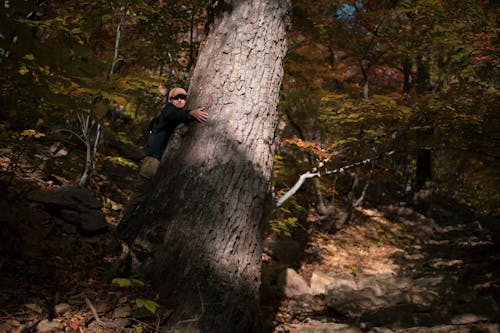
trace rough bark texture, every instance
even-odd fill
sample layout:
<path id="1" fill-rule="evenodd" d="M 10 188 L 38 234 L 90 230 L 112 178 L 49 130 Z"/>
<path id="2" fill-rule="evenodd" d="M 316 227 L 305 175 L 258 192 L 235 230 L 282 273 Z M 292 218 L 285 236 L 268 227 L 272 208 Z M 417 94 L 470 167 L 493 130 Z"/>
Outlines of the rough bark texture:
<path id="1" fill-rule="evenodd" d="M 184 137 L 169 146 L 155 181 L 155 187 L 147 205 L 133 221 L 131 225 L 141 225 L 140 230 L 131 247 L 141 266 L 161 293 L 164 303 L 175 312 L 168 322 L 180 332 L 260 332 L 259 293 L 263 226 L 270 202 L 270 182 L 280 86 L 283 73 L 282 64 L 287 48 L 287 33 L 291 4 L 289 0 L 270 0 L 229 1 L 218 1 L 207 39 L 202 47 L 189 90 L 189 108 L 206 106 L 211 118 L 207 123 L 190 125 Z"/>

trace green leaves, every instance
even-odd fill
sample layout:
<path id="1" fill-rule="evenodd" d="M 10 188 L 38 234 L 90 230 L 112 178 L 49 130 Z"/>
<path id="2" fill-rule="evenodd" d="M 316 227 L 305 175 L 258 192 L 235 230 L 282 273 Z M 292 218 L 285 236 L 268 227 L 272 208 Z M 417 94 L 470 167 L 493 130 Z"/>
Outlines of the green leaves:
<path id="1" fill-rule="evenodd" d="M 139 308 L 144 308 L 148 310 L 150 312 L 154 314 L 155 314 L 159 306 L 159 304 L 151 300 L 147 299 L 138 298 L 136 299 L 135 300 L 136 306 Z"/>
<path id="2" fill-rule="evenodd" d="M 143 281 L 137 279 L 131 278 L 114 278 L 112 281 L 112 283 L 117 285 L 121 287 L 141 287 L 145 285 Z"/>

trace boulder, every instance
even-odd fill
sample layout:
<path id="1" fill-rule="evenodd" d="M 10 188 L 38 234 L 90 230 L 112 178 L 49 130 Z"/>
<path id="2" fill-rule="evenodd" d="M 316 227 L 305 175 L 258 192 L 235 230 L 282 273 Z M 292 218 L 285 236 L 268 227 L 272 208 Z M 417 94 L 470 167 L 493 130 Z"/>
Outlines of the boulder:
<path id="1" fill-rule="evenodd" d="M 58 208 L 65 208 L 81 212 L 91 209 L 102 209 L 102 203 L 93 197 L 89 191 L 83 187 L 73 186 L 63 186 L 49 190 L 37 190 L 30 192 L 27 196 L 28 199 L 32 201 L 41 203 L 47 206 Z"/>
<path id="2" fill-rule="evenodd" d="M 290 298 L 296 296 L 307 294 L 311 294 L 311 289 L 303 278 L 294 270 L 288 267 L 284 273 L 283 272 L 282 282 L 284 286 L 284 292 L 286 296 Z"/>
<path id="3" fill-rule="evenodd" d="M 325 294 L 327 290 L 327 287 L 333 283 L 334 282 L 334 278 L 324 273 L 318 271 L 314 271 L 312 275 L 311 280 L 311 290 L 313 295 L 318 295 Z"/>
<path id="4" fill-rule="evenodd" d="M 85 188 L 74 186 L 65 186 L 49 190 L 36 190 L 29 193 L 27 197 L 31 201 L 43 204 L 47 212 L 51 214 L 56 223 L 60 225 L 65 223 L 74 226 L 81 233 L 85 235 L 91 235 L 104 232 L 108 227 L 104 213 L 101 211 L 102 203 L 93 197 L 91 193 Z M 75 229 L 63 227 L 63 230 L 69 233 Z"/>

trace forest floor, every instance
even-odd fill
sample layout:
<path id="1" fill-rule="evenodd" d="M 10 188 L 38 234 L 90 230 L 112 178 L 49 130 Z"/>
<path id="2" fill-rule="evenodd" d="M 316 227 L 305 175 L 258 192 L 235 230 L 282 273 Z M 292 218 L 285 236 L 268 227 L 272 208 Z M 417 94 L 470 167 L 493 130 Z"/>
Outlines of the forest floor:
<path id="1" fill-rule="evenodd" d="M 500 250 L 493 243 L 489 234 L 470 210 L 441 198 L 434 198 L 420 211 L 407 203 L 399 201 L 371 206 L 369 202 L 355 210 L 350 222 L 332 231 L 333 218 L 321 220 L 313 213 L 303 222 L 300 237 L 270 237 L 266 239 L 263 266 L 262 306 L 265 332 L 465 332 L 499 333 L 500 327 Z M 100 198 L 109 202 L 103 209 L 110 229 L 91 235 L 83 235 L 50 219 L 40 207 L 27 199 L 27 193 L 34 189 L 55 187 L 70 182 L 57 177 L 41 178 L 31 172 L 22 172 L 22 166 L 14 172 L 7 172 L 8 159 L 4 153 L 0 162 L 3 173 L 0 182 L 4 194 L 0 200 L 0 251 L 0 333 L 55 332 L 162 332 L 161 325 L 171 311 L 160 306 L 152 313 L 157 295 L 151 287 L 128 277 L 113 284 L 109 269 L 121 253 L 122 247 L 112 234 L 123 203 L 120 199 Z"/>

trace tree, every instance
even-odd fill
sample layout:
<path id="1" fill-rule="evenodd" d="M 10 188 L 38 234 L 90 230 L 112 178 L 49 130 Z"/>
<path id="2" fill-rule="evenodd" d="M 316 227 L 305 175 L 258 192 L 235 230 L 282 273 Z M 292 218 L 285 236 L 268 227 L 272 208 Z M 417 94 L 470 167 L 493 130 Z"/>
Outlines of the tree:
<path id="1" fill-rule="evenodd" d="M 287 0 L 255 0 L 218 1 L 210 7 L 211 16 L 210 31 L 201 49 L 190 86 L 189 107 L 206 106 L 211 118 L 207 124 L 193 126 L 184 139 L 173 144 L 167 151 L 148 202 L 121 232 L 123 237 L 133 235 L 140 225 L 139 235 L 132 237 L 131 248 L 142 269 L 161 293 L 163 302 L 174 311 L 168 325 L 187 332 L 260 332 L 259 290 L 263 229 L 271 198 L 270 186 L 279 93 L 283 72 L 282 64 L 287 48 L 287 35 L 291 2 Z"/>

